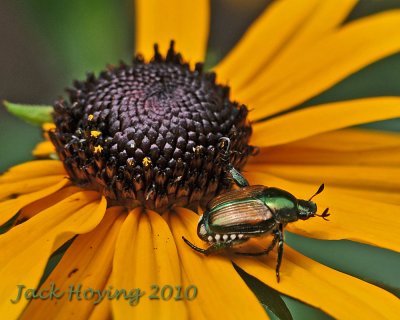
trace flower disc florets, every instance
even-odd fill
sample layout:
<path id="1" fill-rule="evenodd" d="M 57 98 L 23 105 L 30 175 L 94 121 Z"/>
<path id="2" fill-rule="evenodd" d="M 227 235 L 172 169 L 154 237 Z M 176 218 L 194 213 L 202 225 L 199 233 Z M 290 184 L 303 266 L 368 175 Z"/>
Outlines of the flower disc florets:
<path id="1" fill-rule="evenodd" d="M 248 143 L 252 128 L 247 120 L 248 109 L 244 106 L 229 100 L 229 88 L 215 83 L 216 74 L 203 72 L 201 64 L 196 64 L 194 71 L 182 60 L 181 55 L 175 52 L 172 43 L 166 57 L 161 56 L 156 45 L 154 57 L 148 64 L 140 56 L 136 56 L 131 67 L 122 63 L 117 67 L 111 67 L 98 76 L 88 75 L 86 81 L 74 83 L 74 87 L 69 90 L 69 102 L 60 100 L 55 103 L 53 116 L 57 128 L 49 134 L 58 154 L 73 182 L 81 187 L 101 191 L 111 203 L 132 206 L 139 204 L 160 211 L 175 205 L 184 206 L 191 204 L 206 203 L 209 199 L 231 187 L 218 151 L 218 142 L 221 137 L 229 137 L 231 141 L 231 163 L 238 169 L 242 168 L 253 149 Z"/>

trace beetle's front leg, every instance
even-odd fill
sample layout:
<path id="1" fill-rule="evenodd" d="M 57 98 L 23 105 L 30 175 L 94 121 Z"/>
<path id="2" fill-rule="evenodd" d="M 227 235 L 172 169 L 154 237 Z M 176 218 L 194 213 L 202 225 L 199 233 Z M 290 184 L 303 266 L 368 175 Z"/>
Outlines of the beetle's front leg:
<path id="1" fill-rule="evenodd" d="M 226 165 L 226 169 L 229 173 L 231 176 L 233 180 L 240 188 L 244 187 L 249 186 L 249 182 L 246 179 L 239 171 L 235 169 L 231 163 L 229 162 L 230 152 L 230 139 L 226 137 L 223 137 L 219 139 L 220 157 L 222 161 Z"/>
<path id="2" fill-rule="evenodd" d="M 235 183 L 241 188 L 248 186 L 249 186 L 249 183 L 245 177 L 229 163 L 227 166 L 227 169 Z"/>
<path id="3" fill-rule="evenodd" d="M 182 236 L 182 238 L 186 244 L 192 248 L 192 249 L 205 255 L 208 255 L 219 250 L 230 247 L 235 243 L 241 243 L 248 240 L 249 239 L 234 240 L 223 242 L 216 242 L 210 245 L 207 249 L 203 249 L 199 247 L 198 247 Z"/>
<path id="4" fill-rule="evenodd" d="M 184 237 L 182 235 L 182 238 L 186 244 L 192 248 L 192 249 L 205 255 L 208 255 L 209 253 L 209 249 L 212 247 L 206 248 L 208 249 L 203 249 L 193 244 L 188 240 Z"/>
<path id="5" fill-rule="evenodd" d="M 223 243 L 227 245 L 221 246 L 222 243 L 215 243 L 211 245 L 206 249 L 201 249 L 203 248 L 198 247 L 182 236 L 182 238 L 186 244 L 196 251 L 201 253 L 205 255 L 208 255 L 225 247 L 229 246 L 229 243 Z"/>

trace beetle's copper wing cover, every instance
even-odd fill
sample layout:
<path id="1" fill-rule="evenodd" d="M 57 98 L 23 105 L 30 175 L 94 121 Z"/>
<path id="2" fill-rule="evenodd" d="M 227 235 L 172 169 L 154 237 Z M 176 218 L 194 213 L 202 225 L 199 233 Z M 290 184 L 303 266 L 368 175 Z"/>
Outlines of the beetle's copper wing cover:
<path id="1" fill-rule="evenodd" d="M 210 212 L 209 219 L 209 226 L 216 231 L 225 232 L 227 233 L 242 230 L 248 232 L 258 232 L 260 229 L 260 225 L 269 224 L 273 217 L 272 213 L 262 200 L 266 187 L 264 186 L 251 186 L 231 191 L 214 198 L 208 205 L 206 209 Z"/>
<path id="2" fill-rule="evenodd" d="M 266 187 L 262 185 L 254 185 L 252 186 L 244 187 L 240 189 L 233 190 L 222 194 L 212 199 L 207 205 L 207 210 L 211 210 L 218 206 L 234 202 L 251 198 L 255 199 L 259 198 L 264 194 Z"/>

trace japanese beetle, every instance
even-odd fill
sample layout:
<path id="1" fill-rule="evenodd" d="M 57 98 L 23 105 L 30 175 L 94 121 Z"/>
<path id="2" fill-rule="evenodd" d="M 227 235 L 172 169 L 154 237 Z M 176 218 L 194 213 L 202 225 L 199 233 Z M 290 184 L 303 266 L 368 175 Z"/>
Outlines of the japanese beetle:
<path id="1" fill-rule="evenodd" d="M 251 256 L 267 255 L 278 243 L 278 255 L 276 267 L 276 275 L 278 283 L 280 279 L 279 271 L 283 254 L 283 228 L 289 223 L 299 220 L 305 220 L 317 216 L 326 220 L 329 215 L 327 207 L 321 215 L 317 214 L 317 205 L 311 200 L 325 189 L 323 183 L 316 192 L 309 200 L 298 199 L 290 193 L 281 189 L 259 185 L 250 186 L 247 180 L 229 163 L 230 145 L 229 138 L 224 137 L 220 139 L 221 161 L 225 163 L 227 171 L 239 188 L 217 196 L 208 203 L 204 213 L 200 218 L 197 229 L 197 233 L 200 239 L 211 244 L 206 250 L 196 246 L 183 237 L 184 242 L 195 250 L 206 255 L 225 248 L 232 247 L 245 242 L 251 238 L 273 234 L 273 239 L 270 245 L 263 251 L 254 253 L 236 252 L 236 254 Z"/>

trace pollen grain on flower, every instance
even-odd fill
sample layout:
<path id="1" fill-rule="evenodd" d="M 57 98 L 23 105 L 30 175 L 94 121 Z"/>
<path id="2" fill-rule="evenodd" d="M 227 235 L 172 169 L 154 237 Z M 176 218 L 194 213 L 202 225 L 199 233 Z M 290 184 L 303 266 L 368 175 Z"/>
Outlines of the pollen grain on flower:
<path id="1" fill-rule="evenodd" d="M 102 152 L 104 148 L 100 145 L 96 145 L 98 146 L 94 146 L 94 151 L 93 151 L 95 154 L 100 153 Z"/>
<path id="2" fill-rule="evenodd" d="M 96 130 L 92 130 L 91 132 L 90 130 L 90 136 L 96 138 L 100 136 L 101 135 L 101 131 Z"/>

